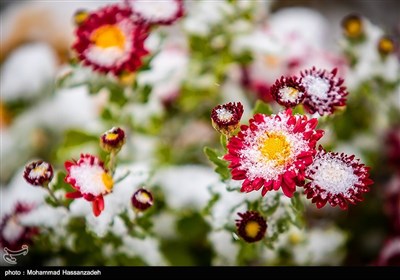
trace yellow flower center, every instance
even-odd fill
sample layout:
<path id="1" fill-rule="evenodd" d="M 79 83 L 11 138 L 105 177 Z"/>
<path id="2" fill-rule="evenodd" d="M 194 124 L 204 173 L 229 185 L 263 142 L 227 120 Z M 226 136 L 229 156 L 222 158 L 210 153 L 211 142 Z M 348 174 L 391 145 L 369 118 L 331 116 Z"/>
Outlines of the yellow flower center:
<path id="1" fill-rule="evenodd" d="M 301 242 L 302 240 L 302 236 L 300 234 L 296 233 L 293 233 L 289 235 L 289 239 L 290 243 L 295 244 L 297 244 Z"/>
<path id="2" fill-rule="evenodd" d="M 251 238 L 255 238 L 259 232 L 261 227 L 260 226 L 256 221 L 249 221 L 245 226 L 245 232 L 247 236 Z"/>
<path id="3" fill-rule="evenodd" d="M 139 196 L 137 196 L 137 200 L 138 200 L 142 203 L 148 203 L 151 199 L 149 195 L 147 194 L 149 193 L 144 192 L 140 192 Z"/>
<path id="4" fill-rule="evenodd" d="M 361 34 L 362 30 L 362 24 L 360 20 L 358 19 L 350 19 L 345 25 L 345 30 L 346 34 L 350 37 L 357 37 Z"/>
<path id="5" fill-rule="evenodd" d="M 275 161 L 276 165 L 284 165 L 289 157 L 291 153 L 291 149 L 290 144 L 286 139 L 286 137 L 280 134 L 274 133 L 267 133 L 266 138 L 262 139 L 259 148 L 260 152 L 267 161 L 271 160 Z"/>
<path id="6" fill-rule="evenodd" d="M 112 141 L 118 138 L 119 135 L 116 133 L 107 133 L 105 138 L 107 139 L 105 140 Z"/>
<path id="7" fill-rule="evenodd" d="M 125 36 L 121 30 L 117 26 L 113 25 L 107 25 L 99 28 L 93 32 L 91 37 L 92 41 L 98 47 L 102 48 L 117 47 L 121 49 L 123 49 L 125 44 Z"/>
<path id="8" fill-rule="evenodd" d="M 297 96 L 299 91 L 296 89 L 292 87 L 287 88 L 289 89 L 288 95 L 291 97 Z"/>
<path id="9" fill-rule="evenodd" d="M 112 190 L 114 183 L 112 178 L 109 174 L 104 172 L 102 175 L 102 180 L 105 186 L 107 191 L 110 192 Z"/>
<path id="10" fill-rule="evenodd" d="M 394 49 L 394 45 L 392 41 L 388 39 L 384 38 L 379 41 L 379 45 L 378 47 L 381 52 L 387 54 L 392 53 Z"/>

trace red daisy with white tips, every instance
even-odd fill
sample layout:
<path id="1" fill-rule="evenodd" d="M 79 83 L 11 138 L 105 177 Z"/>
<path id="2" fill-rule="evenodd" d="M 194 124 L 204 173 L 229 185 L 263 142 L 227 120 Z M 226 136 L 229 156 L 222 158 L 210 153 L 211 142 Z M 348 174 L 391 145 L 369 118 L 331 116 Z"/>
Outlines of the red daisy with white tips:
<path id="1" fill-rule="evenodd" d="M 317 119 L 308 119 L 303 115 L 293 115 L 291 109 L 288 109 L 275 115 L 271 115 L 257 114 L 249 121 L 249 125 L 242 125 L 240 131 L 237 136 L 232 137 L 227 144 L 228 154 L 224 156 L 225 160 L 230 161 L 230 167 L 233 180 L 243 180 L 241 191 L 246 192 L 256 191 L 262 188 L 262 195 L 265 195 L 268 191 L 282 189 L 283 193 L 288 197 L 292 197 L 295 191 L 296 185 L 303 185 L 305 176 L 305 168 L 312 163 L 315 152 L 316 143 L 323 135 L 323 130 L 316 130 Z"/>
<path id="2" fill-rule="evenodd" d="M 132 11 L 127 7 L 122 7 L 117 4 L 112 6 L 107 6 L 99 10 L 88 15 L 78 26 L 76 30 L 76 40 L 73 47 L 77 54 L 80 61 L 98 71 L 104 73 L 111 73 L 118 75 L 128 72 L 133 72 L 142 66 L 142 58 L 149 53 L 144 46 L 144 42 L 148 35 L 148 25 L 141 23 L 136 23 L 131 19 Z"/>
<path id="3" fill-rule="evenodd" d="M 336 77 L 337 71 L 337 67 L 330 72 L 326 70 L 318 70 L 314 67 L 311 69 L 301 72 L 302 79 L 301 84 L 305 89 L 306 93 L 303 103 L 304 106 L 307 111 L 312 114 L 317 113 L 322 116 L 332 114 L 337 107 L 346 106 L 346 97 L 348 93 L 345 86 L 343 86 L 344 79 Z"/>
<path id="4" fill-rule="evenodd" d="M 65 167 L 68 173 L 65 180 L 68 183 L 77 191 L 66 194 L 66 197 L 74 199 L 82 197 L 88 201 L 92 202 L 93 212 L 95 216 L 99 216 L 104 209 L 104 200 L 103 196 L 111 192 L 114 184 L 113 179 L 104 167 L 104 163 L 97 157 L 89 154 L 82 154 L 78 161 L 68 162 L 70 161 L 65 162 Z"/>
<path id="5" fill-rule="evenodd" d="M 126 2 L 132 10 L 134 16 L 139 21 L 151 24 L 169 25 L 173 23 L 178 19 L 183 16 L 184 12 L 184 7 L 183 0 L 126 0 Z"/>
<path id="6" fill-rule="evenodd" d="M 359 162 L 354 155 L 350 156 L 342 153 L 326 152 L 321 146 L 314 158 L 314 162 L 306 169 L 306 178 L 312 180 L 304 186 L 304 192 L 309 199 L 311 198 L 313 203 L 316 203 L 317 208 L 322 208 L 327 202 L 333 207 L 338 205 L 341 209 L 346 210 L 349 203 L 354 204 L 359 201 L 363 201 L 362 194 L 369 191 L 369 187 L 373 182 L 369 177 L 369 172 L 370 168 Z"/>
<path id="7" fill-rule="evenodd" d="M 304 98 L 305 94 L 305 90 L 301 83 L 300 79 L 296 77 L 282 77 L 277 80 L 271 88 L 271 94 L 277 103 L 283 106 L 288 107 L 293 107 L 301 103 Z"/>

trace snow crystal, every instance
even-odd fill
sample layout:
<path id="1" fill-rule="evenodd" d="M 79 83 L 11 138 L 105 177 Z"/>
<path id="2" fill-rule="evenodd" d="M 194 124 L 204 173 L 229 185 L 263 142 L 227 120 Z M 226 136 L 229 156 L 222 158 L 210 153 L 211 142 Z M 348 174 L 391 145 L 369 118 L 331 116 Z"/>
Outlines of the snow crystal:
<path id="1" fill-rule="evenodd" d="M 305 87 L 308 94 L 313 101 L 322 99 L 323 100 L 327 98 L 327 95 L 330 89 L 330 85 L 329 81 L 323 78 L 317 77 L 310 75 L 302 78 L 302 85 Z"/>

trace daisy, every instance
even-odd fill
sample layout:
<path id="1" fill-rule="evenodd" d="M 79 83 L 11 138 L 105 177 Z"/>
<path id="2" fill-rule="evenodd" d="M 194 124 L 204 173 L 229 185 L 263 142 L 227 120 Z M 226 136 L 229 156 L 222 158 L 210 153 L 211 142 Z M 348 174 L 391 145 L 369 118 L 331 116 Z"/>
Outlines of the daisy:
<path id="1" fill-rule="evenodd" d="M 313 203 L 316 203 L 317 208 L 322 208 L 328 201 L 331 206 L 338 206 L 343 210 L 347 209 L 349 203 L 355 204 L 358 201 L 362 201 L 362 194 L 369 191 L 369 187 L 373 182 L 369 177 L 369 168 L 359 162 L 354 155 L 350 156 L 326 151 L 320 147 L 314 158 L 314 162 L 306 169 L 306 178 L 312 180 L 304 186 L 304 192 L 309 199 L 311 198 Z"/>
<path id="2" fill-rule="evenodd" d="M 241 218 L 236 220 L 236 224 L 238 235 L 245 241 L 250 243 L 260 241 L 265 235 L 267 227 L 266 221 L 258 212 L 254 211 L 248 211 L 244 213 L 237 213 Z"/>
<path id="3" fill-rule="evenodd" d="M 335 77 L 337 73 L 337 68 L 333 69 L 330 73 L 325 70 L 318 70 L 314 67 L 301 73 L 302 78 L 301 85 L 305 88 L 306 94 L 303 103 L 306 110 L 311 114 L 317 113 L 322 116 L 331 114 L 335 111 L 336 107 L 345 106 L 346 102 L 346 97 L 348 93 L 343 85 L 344 80 L 340 78 Z"/>
<path id="4" fill-rule="evenodd" d="M 140 211 L 143 211 L 147 209 L 153 205 L 153 197 L 150 191 L 147 190 L 143 188 L 141 188 L 134 193 L 131 198 L 131 201 L 134 208 Z"/>
<path id="5" fill-rule="evenodd" d="M 153 24 L 170 25 L 178 19 L 183 16 L 184 13 L 183 0 L 145 0 L 126 0 L 127 3 L 131 8 L 134 16 L 136 16 L 139 22 L 144 22 L 149 24 Z"/>
<path id="6" fill-rule="evenodd" d="M 51 165 L 45 161 L 39 160 L 40 161 L 36 161 L 32 162 L 25 166 L 25 168 L 23 176 L 27 182 L 34 186 L 43 186 L 49 183 L 52 179 L 54 174 L 53 173 L 53 169 Z"/>
<path id="7" fill-rule="evenodd" d="M 76 40 L 73 47 L 81 61 L 95 70 L 104 73 L 111 73 L 118 75 L 128 72 L 135 72 L 142 64 L 142 58 L 148 53 L 144 46 L 144 42 L 148 35 L 148 26 L 142 23 L 135 24 L 131 18 L 132 13 L 130 9 L 121 7 L 117 5 L 107 6 L 99 10 L 88 15 L 86 18 L 82 19 L 76 30 Z"/>
<path id="8" fill-rule="evenodd" d="M 93 212 L 95 216 L 99 216 L 104 209 L 104 202 L 103 195 L 105 195 L 112 191 L 114 183 L 112 178 L 104 167 L 104 163 L 98 158 L 92 155 L 86 154 L 82 154 L 78 161 L 70 162 L 65 162 L 65 167 L 68 173 L 65 179 L 67 183 L 71 184 L 76 191 L 71 193 L 67 193 L 66 197 L 74 199 L 82 197 L 88 201 L 92 202 Z"/>
<path id="9" fill-rule="evenodd" d="M 289 197 L 293 196 L 296 186 L 304 184 L 304 172 L 306 167 L 312 163 L 315 152 L 316 142 L 323 136 L 323 131 L 315 129 L 317 122 L 316 118 L 308 120 L 306 116 L 302 115 L 293 115 L 291 109 L 287 109 L 286 111 L 273 115 L 256 114 L 249 122 L 249 126 L 243 124 L 240 131 L 237 136 L 232 137 L 227 144 L 228 154 L 224 156 L 225 160 L 230 161 L 230 167 L 233 180 L 243 180 L 241 191 L 246 192 L 256 191 L 262 188 L 262 196 L 272 189 L 277 190 L 281 187 L 284 194 Z"/>
<path id="10" fill-rule="evenodd" d="M 211 118 L 213 127 L 219 132 L 229 136 L 239 127 L 239 123 L 244 111 L 242 104 L 240 102 L 234 103 L 231 102 L 226 104 L 216 106 L 211 113 Z"/>
<path id="11" fill-rule="evenodd" d="M 32 238 L 39 233 L 38 229 L 34 227 L 28 227 L 21 224 L 20 221 L 21 216 L 28 213 L 32 210 L 32 206 L 20 203 L 17 203 L 12 213 L 13 214 L 5 215 L 3 218 L 0 225 L 0 247 L 9 249 L 15 251 L 21 249 L 23 245 L 27 245 L 32 244 Z"/>
<path id="12" fill-rule="evenodd" d="M 283 77 L 283 75 L 280 79 L 276 80 L 275 84 L 271 88 L 271 95 L 277 102 L 279 104 L 286 107 L 293 107 L 301 103 L 304 98 L 305 94 L 305 88 L 301 85 L 301 81 L 296 77 Z"/>

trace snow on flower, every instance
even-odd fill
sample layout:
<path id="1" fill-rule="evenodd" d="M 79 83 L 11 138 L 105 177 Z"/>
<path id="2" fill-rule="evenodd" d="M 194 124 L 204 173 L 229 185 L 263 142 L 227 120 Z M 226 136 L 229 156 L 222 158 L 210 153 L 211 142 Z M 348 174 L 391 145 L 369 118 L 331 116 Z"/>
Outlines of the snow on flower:
<path id="1" fill-rule="evenodd" d="M 152 193 L 144 188 L 140 188 L 133 194 L 131 198 L 132 206 L 136 209 L 140 211 L 144 211 L 146 210 L 153 205 L 153 197 Z"/>
<path id="2" fill-rule="evenodd" d="M 242 116 L 244 111 L 243 106 L 240 102 L 234 103 L 231 102 L 226 104 L 216 106 L 211 113 L 211 118 L 213 127 L 219 132 L 229 136 L 239 127 L 240 120 Z"/>
<path id="3" fill-rule="evenodd" d="M 125 143 L 126 139 L 124 130 L 118 127 L 114 127 L 102 134 L 100 138 L 100 145 L 104 151 L 109 152 L 118 152 Z"/>
<path id="4" fill-rule="evenodd" d="M 225 160 L 230 161 L 229 167 L 231 170 L 233 180 L 243 180 L 241 191 L 244 192 L 256 191 L 262 188 L 262 194 L 264 195 L 271 190 L 278 190 L 280 187 L 286 196 L 291 197 L 295 191 L 296 185 L 301 185 L 304 180 L 304 172 L 306 167 L 312 163 L 315 150 L 316 142 L 323 136 L 323 131 L 319 130 L 315 130 L 317 123 L 316 119 L 307 120 L 307 116 L 293 115 L 291 110 L 289 109 L 278 114 L 269 116 L 262 114 L 257 114 L 249 121 L 249 125 L 243 125 L 238 135 L 231 138 L 227 146 L 228 150 L 228 154 L 224 156 Z"/>
<path id="5" fill-rule="evenodd" d="M 386 241 L 383 247 L 380 252 L 378 260 L 376 261 L 376 265 L 381 266 L 400 266 L 400 237 L 397 236 L 387 240 Z"/>
<path id="6" fill-rule="evenodd" d="M 362 194 L 369 191 L 369 187 L 373 182 L 369 177 L 369 168 L 355 159 L 355 155 L 351 156 L 332 152 L 327 152 L 320 147 L 314 158 L 314 162 L 306 169 L 306 177 L 311 181 L 304 186 L 304 192 L 308 198 L 312 198 L 312 202 L 316 204 L 318 208 L 323 207 L 328 201 L 331 206 L 335 206 L 339 205 L 342 210 L 347 209 L 349 203 L 355 204 L 357 202 L 362 200 Z"/>
<path id="7" fill-rule="evenodd" d="M 37 186 L 43 186 L 47 184 L 52 180 L 53 176 L 53 170 L 52 166 L 48 163 L 41 160 L 40 160 L 29 163 L 25 168 L 24 175 L 25 180 L 32 185 Z"/>
<path id="8" fill-rule="evenodd" d="M 305 88 L 306 94 L 303 102 L 304 106 L 310 114 L 318 113 L 321 116 L 333 113 L 337 107 L 345 106 L 348 93 L 343 85 L 344 80 L 340 78 L 335 77 L 337 73 L 337 69 L 334 69 L 330 72 L 313 67 L 312 69 L 306 70 L 301 73 L 302 79 L 301 85 Z"/>
<path id="9" fill-rule="evenodd" d="M 77 27 L 76 32 L 77 37 L 73 47 L 77 54 L 79 59 L 86 65 L 90 66 L 95 70 L 104 73 L 110 72 L 116 75 L 119 75 L 128 72 L 133 72 L 142 66 L 142 58 L 147 55 L 147 51 L 144 46 L 144 42 L 148 35 L 148 26 L 144 24 L 134 23 L 131 18 L 131 10 L 117 5 L 107 6 L 97 11 L 92 13 Z"/>
<path id="10" fill-rule="evenodd" d="M 155 0 L 126 0 L 127 5 L 131 8 L 135 19 L 140 22 L 141 21 L 150 24 L 156 24 L 169 25 L 173 23 L 178 19 L 183 16 L 184 12 L 184 5 L 183 0 L 161 0 L 163 1 Z"/>
<path id="11" fill-rule="evenodd" d="M 280 79 L 276 80 L 275 84 L 271 87 L 270 91 L 273 98 L 281 105 L 287 107 L 293 107 L 301 103 L 304 98 L 305 90 L 300 81 L 297 77 L 283 77 L 283 75 Z"/>
<path id="12" fill-rule="evenodd" d="M 88 201 L 92 202 L 93 212 L 95 216 L 99 216 L 104 209 L 104 200 L 103 195 L 108 194 L 112 190 L 114 183 L 113 179 L 104 167 L 104 163 L 100 159 L 95 156 L 83 153 L 78 161 L 71 162 L 67 161 L 65 167 L 68 173 L 65 180 L 68 183 L 77 191 L 66 194 L 67 198 L 78 198 L 83 197 Z"/>

